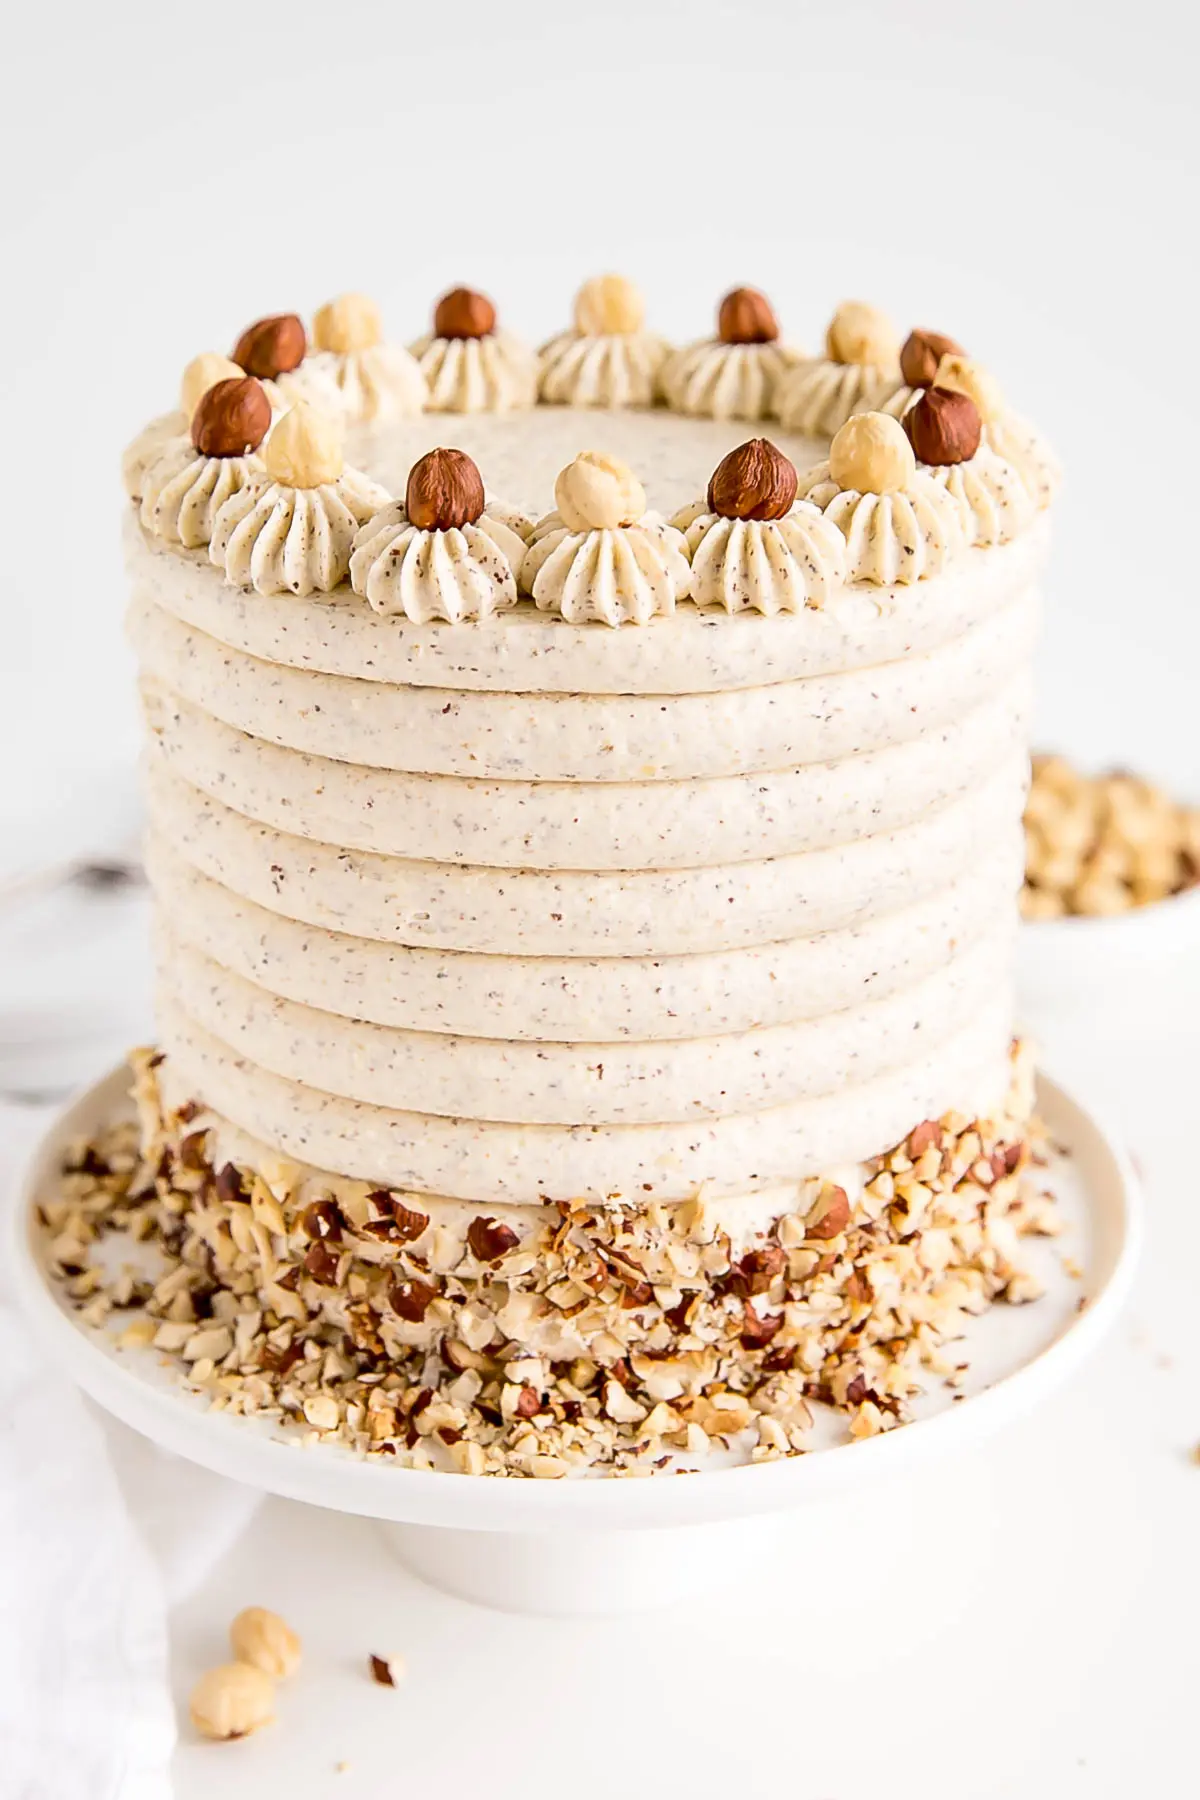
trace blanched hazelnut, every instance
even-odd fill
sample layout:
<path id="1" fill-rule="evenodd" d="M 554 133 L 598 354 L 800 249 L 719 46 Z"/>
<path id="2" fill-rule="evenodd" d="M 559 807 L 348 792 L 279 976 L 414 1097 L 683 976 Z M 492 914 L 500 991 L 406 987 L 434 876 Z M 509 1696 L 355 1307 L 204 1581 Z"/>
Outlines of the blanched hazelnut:
<path id="1" fill-rule="evenodd" d="M 599 452 L 585 451 L 559 473 L 555 486 L 555 502 L 564 524 L 572 532 L 621 528 L 635 523 L 646 511 L 646 498 L 641 483 L 625 463 Z"/>
<path id="2" fill-rule="evenodd" d="M 880 494 L 901 491 L 910 485 L 916 473 L 916 460 L 912 446 L 898 421 L 882 413 L 865 413 L 852 416 L 841 428 L 832 441 L 829 460 L 832 477 L 843 490 Z"/>
<path id="3" fill-rule="evenodd" d="M 262 1607 L 249 1607 L 236 1616 L 230 1628 L 230 1643 L 238 1662 L 249 1664 L 277 1680 L 285 1678 L 294 1673 L 301 1661 L 301 1643 L 298 1636 L 280 1616 Z"/>
<path id="4" fill-rule="evenodd" d="M 828 357 L 838 364 L 866 365 L 884 368 L 898 364 L 899 341 L 894 327 L 881 310 L 861 301 L 847 301 L 838 307 L 827 330 L 826 345 Z"/>
<path id="5" fill-rule="evenodd" d="M 381 317 L 377 306 L 369 297 L 359 293 L 348 293 L 328 302 L 319 309 L 313 319 L 313 342 L 317 349 L 347 356 L 373 347 L 382 341 L 383 333 Z"/>
<path id="6" fill-rule="evenodd" d="M 643 326 L 645 310 L 643 298 L 633 283 L 621 275 L 609 274 L 590 279 L 581 287 L 576 297 L 574 309 L 575 328 L 581 335 L 594 336 L 637 333 Z"/>
<path id="7" fill-rule="evenodd" d="M 189 1700 L 190 1717 L 197 1730 L 210 1739 L 229 1740 L 247 1736 L 273 1719 L 275 1690 L 273 1679 L 262 1670 L 244 1662 L 232 1662 L 208 1671 L 195 1686 Z"/>
<path id="8" fill-rule="evenodd" d="M 981 419 L 985 424 L 1001 415 L 1006 410 L 998 384 L 979 364 L 962 355 L 947 355 L 942 358 L 936 373 L 935 384 L 938 388 L 954 390 L 966 394 L 974 403 Z"/>
<path id="9" fill-rule="evenodd" d="M 338 423 L 305 402 L 299 400 L 276 424 L 263 450 L 262 459 L 273 480 L 292 488 L 312 488 L 336 481 L 342 473 L 344 465 L 341 428 Z"/>

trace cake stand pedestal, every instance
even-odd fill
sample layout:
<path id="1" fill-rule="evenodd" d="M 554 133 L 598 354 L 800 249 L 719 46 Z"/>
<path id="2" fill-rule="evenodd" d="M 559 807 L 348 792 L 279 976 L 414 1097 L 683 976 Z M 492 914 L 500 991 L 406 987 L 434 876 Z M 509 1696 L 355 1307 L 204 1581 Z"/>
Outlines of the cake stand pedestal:
<path id="1" fill-rule="evenodd" d="M 130 1076 L 120 1067 L 65 1108 L 45 1134 L 11 1202 L 7 1240 L 15 1292 L 45 1351 L 101 1406 L 167 1450 L 265 1492 L 379 1520 L 396 1555 L 414 1574 L 462 1598 L 509 1610 L 562 1614 L 617 1612 L 655 1606 L 709 1590 L 723 1577 L 745 1579 L 784 1534 L 800 1529 L 795 1512 L 980 1440 L 1027 1411 L 1078 1367 L 1110 1327 L 1129 1290 L 1140 1236 L 1141 1196 L 1128 1158 L 1091 1113 L 1045 1075 L 1039 1078 L 1038 1109 L 1058 1150 L 1050 1169 L 1066 1228 L 1058 1239 L 1026 1242 L 1025 1258 L 1047 1290 L 1033 1306 L 994 1306 L 970 1324 L 958 1346 L 969 1369 L 957 1394 L 935 1384 L 916 1406 L 914 1423 L 862 1442 L 832 1444 L 802 1456 L 748 1466 L 716 1466 L 688 1475 L 543 1481 L 460 1477 L 412 1469 L 324 1444 L 303 1446 L 295 1428 L 206 1409 L 204 1397 L 183 1387 L 176 1366 L 152 1349 L 118 1349 L 113 1328 L 85 1326 L 65 1304 L 47 1272 L 36 1202 L 52 1190 L 64 1145 L 120 1115 Z"/>

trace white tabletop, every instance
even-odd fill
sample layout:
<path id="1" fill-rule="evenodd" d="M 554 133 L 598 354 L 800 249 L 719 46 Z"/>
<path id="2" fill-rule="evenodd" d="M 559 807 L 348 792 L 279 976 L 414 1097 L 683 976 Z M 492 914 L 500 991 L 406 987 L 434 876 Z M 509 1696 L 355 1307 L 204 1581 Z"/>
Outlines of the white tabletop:
<path id="1" fill-rule="evenodd" d="M 441 1596 L 405 1573 L 373 1525 L 272 1500 L 205 1588 L 172 1619 L 179 1702 L 199 1672 L 223 1654 L 226 1622 L 246 1603 L 279 1609 L 305 1638 L 302 1673 L 281 1691 L 278 1723 L 232 1748 L 184 1741 L 176 1757 L 179 1800 L 375 1796 L 484 1781 L 499 1795 L 608 1800 L 615 1790 L 704 1797 L 787 1788 L 812 1800 L 850 1800 L 884 1791 L 894 1800 L 1009 1800 L 1174 1792 L 1192 1753 L 1195 1621 L 1200 1611 L 1200 1561 L 1193 1552 L 1200 1472 L 1190 1455 L 1200 1436 L 1194 1315 L 1200 1232 L 1190 1148 L 1191 1083 L 1200 1031 L 1188 1014 L 1199 966 L 1143 987 L 1105 1018 L 1061 1020 L 1046 1033 L 1048 1059 L 1122 1125 L 1149 1184 L 1150 1238 L 1132 1307 L 1096 1361 L 1035 1415 L 983 1448 L 873 1494 L 796 1513 L 768 1579 L 670 1612 L 568 1622 L 490 1613 Z M 410 1674 L 395 1693 L 367 1679 L 368 1654 L 401 1652 Z"/>

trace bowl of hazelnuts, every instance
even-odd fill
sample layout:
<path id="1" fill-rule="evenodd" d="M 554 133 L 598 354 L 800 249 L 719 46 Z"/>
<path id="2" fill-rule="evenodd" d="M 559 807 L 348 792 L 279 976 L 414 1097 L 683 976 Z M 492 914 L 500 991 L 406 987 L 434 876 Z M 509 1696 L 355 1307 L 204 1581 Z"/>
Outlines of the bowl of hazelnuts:
<path id="1" fill-rule="evenodd" d="M 1098 969 L 1200 945 L 1200 808 L 1178 801 L 1151 781 L 1121 769 L 1087 775 L 1061 755 L 1035 755 L 1025 814 L 1026 867 L 1022 894 L 1021 974 L 1031 993 L 1045 985 L 1060 993 L 1065 986 L 1093 985 Z"/>

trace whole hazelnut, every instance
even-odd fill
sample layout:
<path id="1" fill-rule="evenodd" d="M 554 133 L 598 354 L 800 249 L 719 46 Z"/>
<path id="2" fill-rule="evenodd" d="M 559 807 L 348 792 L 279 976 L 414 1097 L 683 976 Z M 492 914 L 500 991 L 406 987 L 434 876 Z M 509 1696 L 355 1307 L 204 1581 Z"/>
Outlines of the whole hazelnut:
<path id="1" fill-rule="evenodd" d="M 244 370 L 229 358 L 214 352 L 206 352 L 192 359 L 183 372 L 180 390 L 180 408 L 190 422 L 201 396 L 220 381 L 243 376 Z"/>
<path id="2" fill-rule="evenodd" d="M 446 339 L 462 339 L 481 338 L 494 332 L 496 325 L 496 311 L 494 305 L 485 295 L 465 287 L 460 287 L 447 292 L 438 300 L 434 314 L 434 333 L 436 337 Z"/>
<path id="3" fill-rule="evenodd" d="M 768 439 L 756 438 L 743 443 L 725 456 L 714 471 L 707 490 L 707 502 L 711 511 L 725 518 L 766 521 L 783 517 L 794 503 L 798 482 L 796 468 Z"/>
<path id="4" fill-rule="evenodd" d="M 302 321 L 295 313 L 271 316 L 258 320 L 247 328 L 238 340 L 233 353 L 233 361 L 247 373 L 262 379 L 272 379 L 299 366 L 307 353 L 307 339 Z"/>
<path id="5" fill-rule="evenodd" d="M 1005 409 L 1002 395 L 997 383 L 979 364 L 962 355 L 948 354 L 941 359 L 935 377 L 935 385 L 966 394 L 973 400 L 981 419 L 985 424 L 1001 415 Z"/>
<path id="6" fill-rule="evenodd" d="M 316 349 L 347 356 L 373 347 L 382 342 L 383 334 L 381 317 L 375 302 L 361 293 L 348 293 L 328 302 L 317 310 L 313 320 L 313 341 Z"/>
<path id="7" fill-rule="evenodd" d="M 643 299 L 637 288 L 623 276 L 611 274 L 592 278 L 580 288 L 575 300 L 574 318 L 576 331 L 585 337 L 637 333 L 643 326 L 645 309 Z"/>
<path id="8" fill-rule="evenodd" d="M 904 416 L 902 423 L 918 461 L 930 466 L 944 466 L 962 463 L 973 457 L 980 444 L 982 426 L 978 410 L 973 400 L 964 392 L 932 386 L 926 389 Z"/>
<path id="9" fill-rule="evenodd" d="M 830 473 L 840 488 L 865 493 L 883 494 L 902 490 L 910 485 L 916 471 L 916 459 L 911 445 L 900 424 L 888 415 L 870 412 L 852 416 L 835 435 L 830 448 Z"/>
<path id="10" fill-rule="evenodd" d="M 555 484 L 556 505 L 565 526 L 572 532 L 621 528 L 634 523 L 645 513 L 646 499 L 642 485 L 625 463 L 599 452 L 585 451 L 560 472 Z"/>
<path id="11" fill-rule="evenodd" d="M 276 1614 L 262 1607 L 251 1607 L 243 1610 L 234 1619 L 230 1628 L 230 1642 L 235 1657 L 239 1662 L 248 1664 L 277 1680 L 291 1676 L 299 1666 L 301 1658 L 301 1643 L 297 1634 Z"/>
<path id="12" fill-rule="evenodd" d="M 484 485 L 478 467 L 468 455 L 457 449 L 436 448 L 418 460 L 411 468 L 406 486 L 405 507 L 409 521 L 420 530 L 449 530 L 475 523 L 484 511 L 485 501 Z"/>
<path id="13" fill-rule="evenodd" d="M 911 388 L 928 387 L 933 384 L 941 358 L 946 355 L 963 355 L 962 347 L 950 337 L 923 329 L 914 329 L 905 341 L 900 353 L 900 368 L 904 383 Z"/>
<path id="14" fill-rule="evenodd" d="M 879 309 L 860 301 L 846 301 L 837 308 L 826 333 L 826 346 L 829 359 L 839 364 L 870 366 L 884 368 L 897 364 L 898 346 L 896 334 L 888 318 Z"/>
<path id="15" fill-rule="evenodd" d="M 718 308 L 718 335 L 721 342 L 730 345 L 760 344 L 777 341 L 780 334 L 779 326 L 773 309 L 763 292 L 751 287 L 739 287 L 726 294 Z"/>
<path id="16" fill-rule="evenodd" d="M 222 458 L 240 456 L 257 449 L 270 430 L 272 415 L 270 404 L 259 380 L 240 374 L 218 381 L 201 395 L 191 418 L 191 437 L 193 445 L 202 456 Z"/>
<path id="17" fill-rule="evenodd" d="M 340 424 L 301 400 L 279 419 L 263 450 L 263 461 L 271 478 L 282 485 L 294 488 L 309 489 L 336 481 L 343 472 L 344 463 Z"/>
<path id="18" fill-rule="evenodd" d="M 197 1730 L 207 1737 L 216 1740 L 229 1740 L 244 1737 L 271 1721 L 274 1715 L 275 1682 L 263 1670 L 242 1662 L 233 1662 L 208 1671 L 195 1686 L 189 1700 L 190 1717 Z"/>

